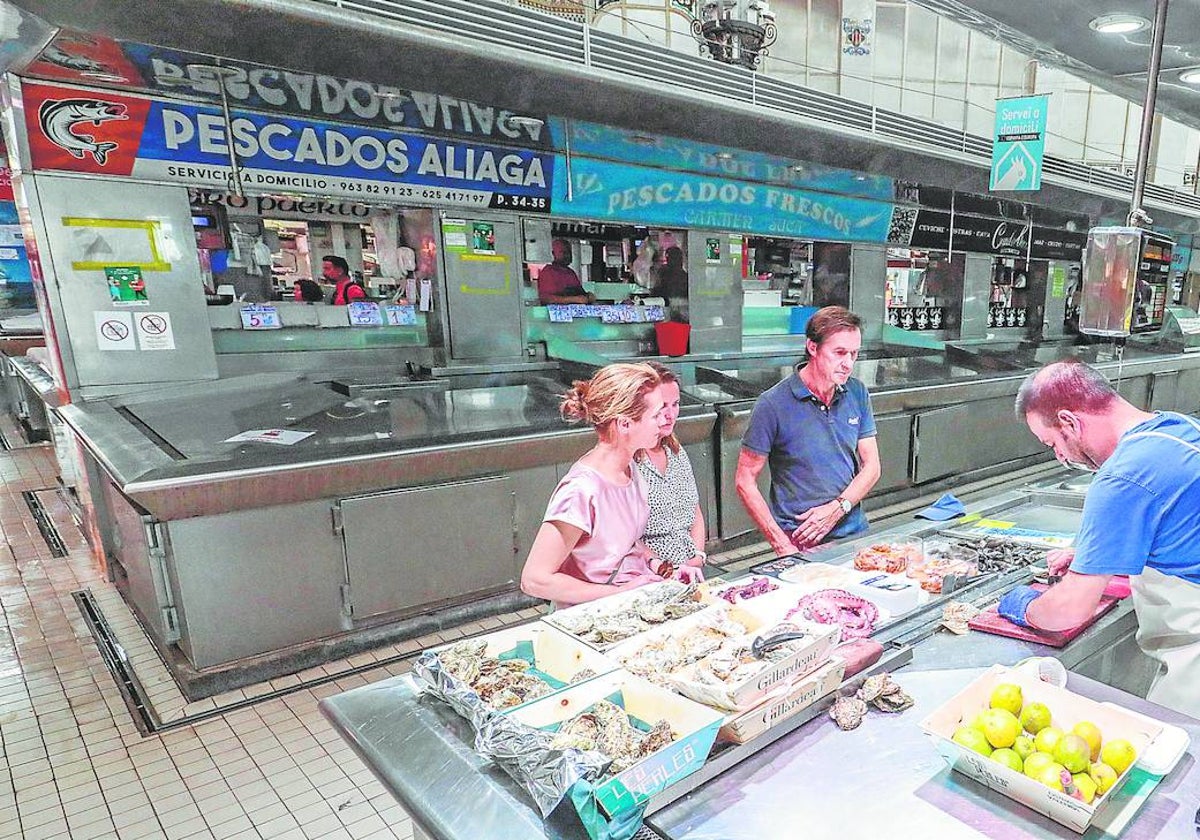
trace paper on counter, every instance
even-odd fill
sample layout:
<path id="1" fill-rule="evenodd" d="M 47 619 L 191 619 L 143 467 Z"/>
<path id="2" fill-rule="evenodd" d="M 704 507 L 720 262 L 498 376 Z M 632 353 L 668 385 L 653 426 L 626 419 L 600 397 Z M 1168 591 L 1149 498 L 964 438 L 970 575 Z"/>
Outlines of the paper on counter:
<path id="1" fill-rule="evenodd" d="M 314 435 L 314 431 L 303 431 L 287 429 L 261 429 L 259 430 L 248 430 L 228 438 L 223 442 L 259 442 L 283 445 L 293 445 Z"/>

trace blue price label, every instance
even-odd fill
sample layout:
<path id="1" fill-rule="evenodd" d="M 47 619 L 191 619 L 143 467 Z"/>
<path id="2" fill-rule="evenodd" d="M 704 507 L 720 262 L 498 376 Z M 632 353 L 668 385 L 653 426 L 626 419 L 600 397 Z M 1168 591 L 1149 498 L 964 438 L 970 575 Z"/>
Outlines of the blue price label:
<path id="1" fill-rule="evenodd" d="M 415 307 L 411 306 L 404 306 L 390 305 L 386 307 L 386 320 L 388 325 L 393 326 L 414 326 L 416 323 L 416 314 Z"/>
<path id="2" fill-rule="evenodd" d="M 240 308 L 240 316 L 243 329 L 250 330 L 259 330 L 282 329 L 282 324 L 276 307 L 263 305 L 264 306 L 248 306 Z"/>
<path id="3" fill-rule="evenodd" d="M 356 301 L 348 304 L 347 308 L 350 326 L 381 326 L 383 321 L 379 306 L 376 302 Z"/>

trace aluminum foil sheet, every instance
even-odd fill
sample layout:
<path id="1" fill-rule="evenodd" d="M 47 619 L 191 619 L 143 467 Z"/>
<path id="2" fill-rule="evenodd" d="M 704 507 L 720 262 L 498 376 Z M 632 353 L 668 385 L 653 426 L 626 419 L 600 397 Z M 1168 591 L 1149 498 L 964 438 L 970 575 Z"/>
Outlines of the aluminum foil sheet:
<path id="1" fill-rule="evenodd" d="M 499 765 L 530 794 L 544 818 L 549 816 L 579 780 L 594 781 L 600 779 L 611 762 L 608 757 L 597 751 L 584 751 L 572 748 L 556 749 L 551 747 L 552 733 L 533 728 L 502 714 L 492 714 L 477 731 L 475 751 Z"/>
<path id="2" fill-rule="evenodd" d="M 461 716 L 470 722 L 476 734 L 475 752 L 499 765 L 530 794 L 545 819 L 556 808 L 575 783 L 582 779 L 592 781 L 599 779 L 612 760 L 600 752 L 550 748 L 552 733 L 532 728 L 488 707 L 471 688 L 448 672 L 435 652 L 426 650 L 413 664 L 412 672 L 422 690 L 447 703 Z"/>
<path id="3" fill-rule="evenodd" d="M 413 662 L 412 672 L 422 690 L 449 704 L 459 715 L 470 722 L 475 732 L 479 733 L 487 720 L 500 714 L 485 704 L 474 690 L 446 670 L 437 654 L 432 651 L 426 651 Z"/>

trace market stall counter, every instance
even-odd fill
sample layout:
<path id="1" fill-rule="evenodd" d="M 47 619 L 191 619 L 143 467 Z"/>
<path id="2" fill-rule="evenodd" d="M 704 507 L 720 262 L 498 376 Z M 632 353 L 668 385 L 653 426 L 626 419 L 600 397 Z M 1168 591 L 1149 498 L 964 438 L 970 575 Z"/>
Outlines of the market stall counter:
<path id="1" fill-rule="evenodd" d="M 1069 838 L 1079 834 L 950 769 L 919 725 L 923 718 L 981 674 L 984 668 L 961 663 L 997 652 L 990 637 L 974 634 L 953 640 L 959 648 L 952 656 L 926 655 L 918 644 L 912 666 L 894 673 L 916 705 L 899 716 L 870 713 L 859 728 L 844 733 L 823 713 L 775 741 L 755 750 L 695 788 L 685 781 L 651 802 L 645 820 L 653 835 L 668 840 L 747 840 L 783 836 L 803 825 L 804 838 L 874 838 L 879 836 Z M 440 700 L 418 692 L 412 677 L 402 676 L 322 700 L 321 710 L 414 819 L 416 837 L 431 840 L 473 840 L 483 836 L 582 840 L 587 836 L 576 819 L 561 808 L 544 821 L 527 795 L 507 774 L 474 752 L 471 725 Z M 1157 784 L 1142 777 L 1113 797 L 1096 821 L 1112 834 L 1093 828 L 1085 837 L 1192 837 L 1195 806 L 1200 794 L 1200 771 L 1195 760 L 1200 723 L 1088 678 L 1071 673 L 1067 690 L 1096 701 L 1107 702 L 1184 729 L 1193 743 L 1174 769 Z M 897 834 L 896 819 L 904 818 L 904 832 Z M 1098 626 L 1087 633 L 1104 634 Z"/>
<path id="2" fill-rule="evenodd" d="M 353 639 L 378 646 L 380 628 L 404 638 L 437 629 L 439 610 L 447 623 L 471 620 L 470 610 L 512 610 L 524 605 L 515 583 L 552 490 L 571 463 L 595 443 L 592 431 L 563 422 L 557 406 L 573 375 L 552 365 L 445 376 L 381 374 L 379 384 L 348 378 L 330 382 L 285 375 L 255 375 L 67 406 L 60 413 L 84 447 L 110 572 L 183 683 L 197 696 L 228 689 L 235 679 L 263 679 L 273 666 L 283 671 L 344 654 Z M 711 492 L 709 449 L 715 414 L 686 397 L 677 432 L 695 465 L 703 504 Z M 238 662 L 254 657 L 255 670 L 238 672 Z"/>

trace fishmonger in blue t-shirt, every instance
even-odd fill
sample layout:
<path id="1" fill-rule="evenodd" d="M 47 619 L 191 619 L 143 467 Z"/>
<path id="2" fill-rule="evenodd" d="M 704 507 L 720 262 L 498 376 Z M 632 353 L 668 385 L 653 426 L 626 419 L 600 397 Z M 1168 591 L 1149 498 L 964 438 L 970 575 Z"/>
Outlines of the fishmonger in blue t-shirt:
<path id="1" fill-rule="evenodd" d="M 1016 408 L 1035 436 L 1065 464 L 1097 472 L 1085 499 L 1082 522 L 1073 550 L 1050 553 L 1051 572 L 1069 571 L 1062 582 L 1042 594 L 1025 585 L 1007 593 L 1000 603 L 1000 614 L 1016 623 L 1058 631 L 1080 625 L 1093 614 L 1112 575 L 1129 575 L 1139 627 L 1137 643 L 1161 667 L 1148 696 L 1150 700 L 1194 716 L 1200 714 L 1200 420 L 1178 413 L 1142 411 L 1122 398 L 1101 373 L 1076 360 L 1053 363 L 1029 377 L 1019 391 Z"/>

